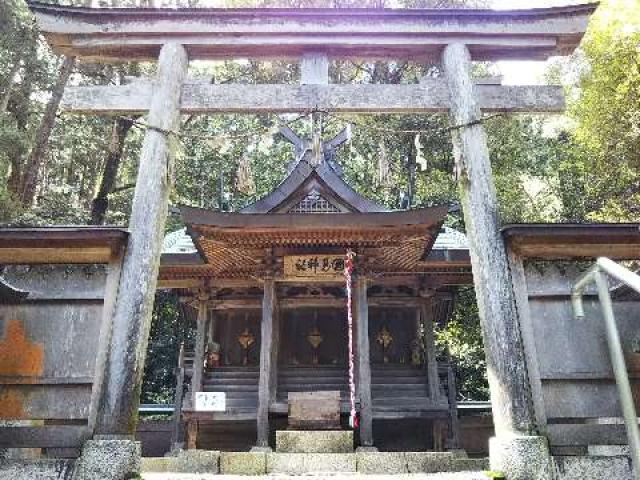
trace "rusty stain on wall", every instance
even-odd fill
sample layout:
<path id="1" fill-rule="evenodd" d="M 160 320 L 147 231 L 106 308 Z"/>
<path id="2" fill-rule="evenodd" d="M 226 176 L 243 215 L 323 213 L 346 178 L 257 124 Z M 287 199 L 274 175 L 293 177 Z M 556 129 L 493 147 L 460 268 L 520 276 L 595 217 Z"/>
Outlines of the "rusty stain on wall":
<path id="1" fill-rule="evenodd" d="M 25 411 L 24 406 L 27 399 L 25 394 L 14 388 L 9 389 L 5 387 L 0 394 L 0 419 L 7 420 L 15 420 L 28 419 L 28 416 Z"/>
<path id="2" fill-rule="evenodd" d="M 41 376 L 44 369 L 44 345 L 41 343 L 31 342 L 27 335 L 23 324 L 20 320 L 14 319 L 8 321 L 5 330 L 4 336 L 0 343 L 0 376 Z"/>

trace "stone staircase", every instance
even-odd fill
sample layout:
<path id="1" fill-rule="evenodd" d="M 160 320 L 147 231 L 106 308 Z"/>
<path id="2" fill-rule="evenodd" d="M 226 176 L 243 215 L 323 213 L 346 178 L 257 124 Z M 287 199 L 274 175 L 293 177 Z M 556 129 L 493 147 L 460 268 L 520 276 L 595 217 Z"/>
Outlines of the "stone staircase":
<path id="1" fill-rule="evenodd" d="M 481 472 L 489 467 L 486 459 L 469 459 L 464 452 L 379 452 L 374 449 L 354 449 L 353 431 L 287 431 L 276 431 L 276 451 L 226 452 L 199 450 L 180 451 L 176 456 L 159 458 L 144 458 L 142 462 L 143 478 L 172 478 L 167 473 L 187 473 L 233 475 L 270 476 L 329 475 L 334 477 L 348 474 L 350 478 L 360 475 L 391 475 L 422 474 L 437 474 L 434 479 L 458 479 L 462 480 L 487 479 Z M 153 477 L 161 472 L 164 476 Z M 191 478 L 205 478 L 200 475 Z"/>
<path id="2" fill-rule="evenodd" d="M 246 476 L 216 474 L 152 473 L 142 473 L 142 479 L 147 480 L 233 480 L 267 479 L 282 480 L 300 478 L 298 477 L 278 474 L 274 475 Z M 333 480 L 416 480 L 415 475 L 408 474 L 392 475 L 341 474 L 334 474 L 330 475 L 307 475 L 313 478 L 329 478 Z M 428 474 L 420 475 L 420 480 L 489 480 L 488 476 L 481 472 L 460 472 L 456 473 L 448 473 Z"/>

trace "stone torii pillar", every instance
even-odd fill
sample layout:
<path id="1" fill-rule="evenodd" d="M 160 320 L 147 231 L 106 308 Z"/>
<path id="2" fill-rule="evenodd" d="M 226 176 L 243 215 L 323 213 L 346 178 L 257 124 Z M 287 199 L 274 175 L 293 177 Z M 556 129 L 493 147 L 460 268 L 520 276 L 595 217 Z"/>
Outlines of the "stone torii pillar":
<path id="1" fill-rule="evenodd" d="M 469 242 L 469 248 L 483 336 L 496 437 L 491 440 L 491 469 L 504 472 L 510 480 L 539 480 L 552 478 L 550 455 L 546 438 L 537 435 L 535 418 L 522 339 L 506 251 L 501 234 L 497 199 L 493 180 L 485 129 L 480 121 L 482 117 L 474 91 L 471 75 L 471 56 L 466 45 L 458 43 L 445 46 L 442 61 L 451 100 L 451 114 L 454 124 L 461 127 L 453 131 L 453 141 L 456 164 L 456 170 Z"/>
<path id="2" fill-rule="evenodd" d="M 131 231 L 122 268 L 112 325 L 110 348 L 105 367 L 105 375 L 99 403 L 94 439 L 85 444 L 82 456 L 78 463 L 78 478 L 127 478 L 139 471 L 139 451 L 133 439 L 138 417 L 139 399 L 158 275 L 163 236 L 168 209 L 169 194 L 172 187 L 172 174 L 176 139 L 171 136 L 179 129 L 181 89 L 187 75 L 188 58 L 185 48 L 180 44 L 168 43 L 160 49 L 158 66 L 148 118 L 149 126 L 143 144 L 129 227 Z"/>

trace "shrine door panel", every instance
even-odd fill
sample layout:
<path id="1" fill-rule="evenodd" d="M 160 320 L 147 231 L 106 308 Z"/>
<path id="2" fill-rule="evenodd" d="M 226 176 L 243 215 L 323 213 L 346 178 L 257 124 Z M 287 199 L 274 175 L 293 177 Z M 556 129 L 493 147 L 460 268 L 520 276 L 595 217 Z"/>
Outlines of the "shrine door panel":
<path id="1" fill-rule="evenodd" d="M 286 365 L 346 365 L 348 338 L 345 313 L 343 309 L 331 308 L 301 308 L 282 312 L 281 326 L 279 363 Z"/>
<path id="2" fill-rule="evenodd" d="M 215 328 L 214 339 L 220 345 L 221 353 L 221 363 L 225 366 L 259 366 L 261 329 L 260 320 L 260 311 L 256 310 L 215 312 Z"/>
<path id="3" fill-rule="evenodd" d="M 412 364 L 412 352 L 416 347 L 418 336 L 417 314 L 415 308 L 383 308 L 371 307 L 369 313 L 370 356 L 372 364 Z"/>

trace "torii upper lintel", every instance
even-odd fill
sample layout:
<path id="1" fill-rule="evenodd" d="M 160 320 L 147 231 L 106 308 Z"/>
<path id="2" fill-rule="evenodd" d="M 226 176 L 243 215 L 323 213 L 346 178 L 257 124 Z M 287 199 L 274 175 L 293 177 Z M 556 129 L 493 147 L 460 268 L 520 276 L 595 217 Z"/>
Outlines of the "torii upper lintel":
<path id="1" fill-rule="evenodd" d="M 154 9 L 65 7 L 29 2 L 41 30 L 52 47 L 58 52 L 98 62 L 119 61 L 156 60 L 163 44 L 173 41 L 183 45 L 192 59 L 265 58 L 298 58 L 307 51 L 320 51 L 333 58 L 439 59 L 443 49 L 447 44 L 460 43 L 467 45 L 473 60 L 490 61 L 509 59 L 543 60 L 551 56 L 569 54 L 576 48 L 585 32 L 589 18 L 597 7 L 596 3 L 559 7 L 524 10 L 435 9 L 252 9 Z"/>

